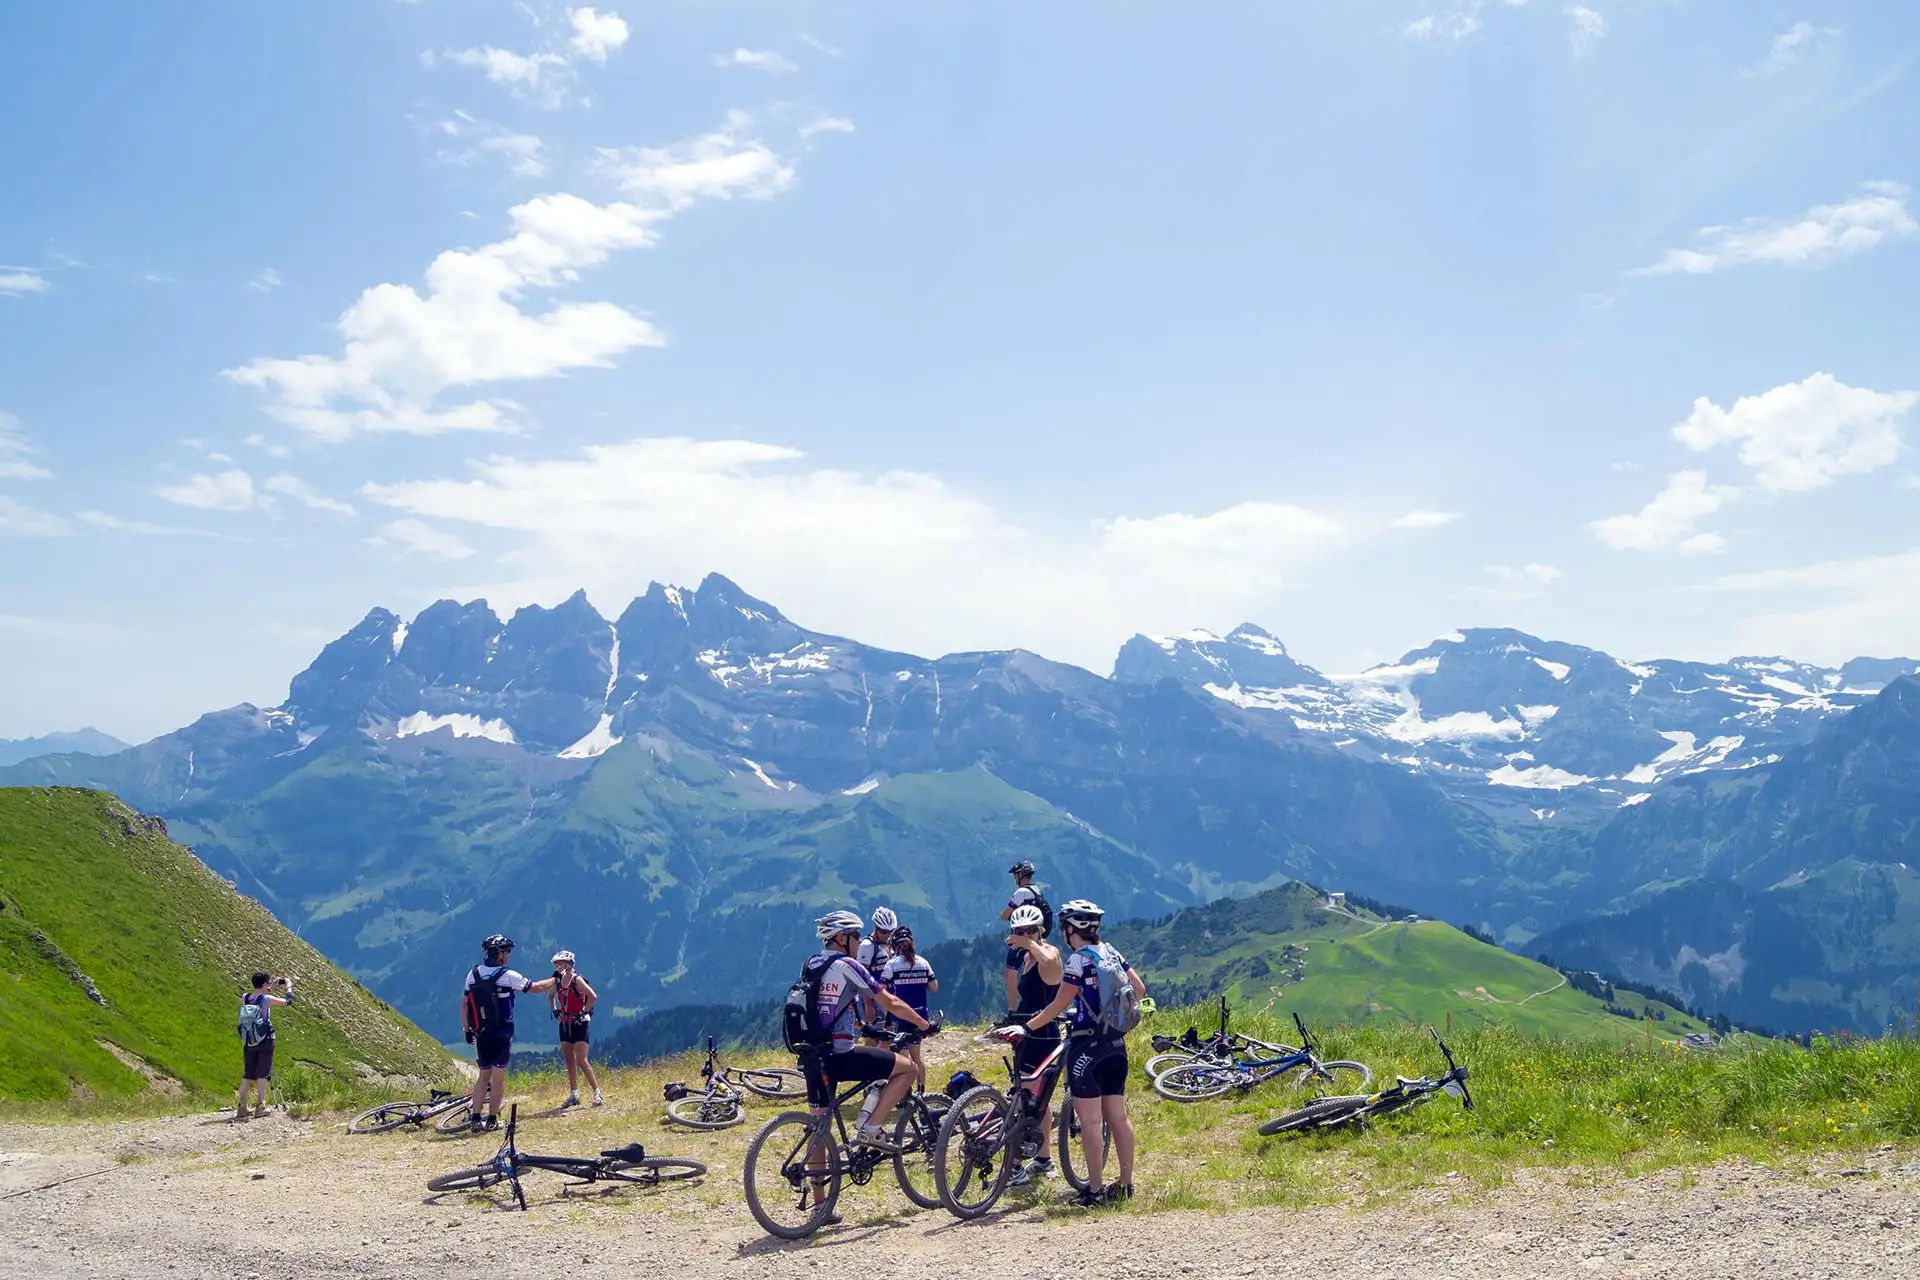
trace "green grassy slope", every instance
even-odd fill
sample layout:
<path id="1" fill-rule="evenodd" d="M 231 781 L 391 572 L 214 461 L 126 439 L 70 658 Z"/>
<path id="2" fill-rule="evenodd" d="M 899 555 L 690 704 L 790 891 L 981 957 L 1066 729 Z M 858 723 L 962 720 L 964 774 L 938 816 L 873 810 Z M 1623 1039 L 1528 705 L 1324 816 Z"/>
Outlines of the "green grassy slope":
<path id="1" fill-rule="evenodd" d="M 1314 890 L 1294 883 L 1244 900 L 1225 900 L 1154 922 L 1128 922 L 1109 936 L 1146 975 L 1157 999 L 1169 1005 L 1225 992 L 1236 1005 L 1279 1012 L 1298 1011 L 1312 1025 L 1406 1022 L 1461 1026 L 1504 1026 L 1542 1036 L 1585 1037 L 1646 1033 L 1667 1039 L 1707 1029 L 1675 1008 L 1620 990 L 1612 1003 L 1638 1017 L 1608 1013 L 1606 1001 L 1566 985 L 1559 971 L 1492 946 L 1439 921 L 1397 922 L 1361 909 L 1329 910 Z"/>
<path id="2" fill-rule="evenodd" d="M 436 1044 L 165 836 L 162 828 L 104 793 L 61 788 L 0 788 L 0 1100 L 57 1099 L 79 1096 L 138 1096 L 150 1090 L 147 1078 L 109 1044 L 194 1093 L 225 1093 L 236 1085 L 240 1053 L 235 1027 L 239 999 L 254 968 L 296 975 L 298 1004 L 277 1013 L 279 1071 L 299 1066 L 349 1079 L 368 1073 L 434 1076 L 449 1062 Z"/>

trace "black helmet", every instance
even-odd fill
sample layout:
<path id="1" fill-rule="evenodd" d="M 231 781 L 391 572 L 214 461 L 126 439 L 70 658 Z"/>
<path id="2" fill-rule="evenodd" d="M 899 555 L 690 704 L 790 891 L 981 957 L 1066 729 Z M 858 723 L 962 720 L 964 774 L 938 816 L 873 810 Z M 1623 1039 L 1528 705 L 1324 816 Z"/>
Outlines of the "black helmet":
<path id="1" fill-rule="evenodd" d="M 892 931 L 892 941 L 897 942 L 913 942 L 913 935 L 911 929 L 904 925 L 900 925 Z"/>
<path id="2" fill-rule="evenodd" d="M 483 951 L 491 954 L 514 949 L 515 945 L 514 941 L 505 935 L 496 933 L 484 939 L 482 945 Z"/>
<path id="3" fill-rule="evenodd" d="M 1025 859 L 1018 861 L 1009 868 L 1009 873 L 1015 875 L 1032 876 L 1036 874 L 1036 868 L 1033 862 Z"/>

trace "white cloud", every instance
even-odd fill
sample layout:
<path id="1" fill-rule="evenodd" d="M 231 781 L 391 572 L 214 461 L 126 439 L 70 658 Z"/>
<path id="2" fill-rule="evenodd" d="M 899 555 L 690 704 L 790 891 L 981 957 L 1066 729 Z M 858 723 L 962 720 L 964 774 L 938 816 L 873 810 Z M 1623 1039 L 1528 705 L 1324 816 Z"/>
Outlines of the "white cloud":
<path id="1" fill-rule="evenodd" d="M 242 511 L 267 505 L 270 501 L 257 491 L 249 474 L 238 468 L 212 474 L 194 474 L 181 483 L 156 487 L 154 493 L 168 502 L 206 510 Z"/>
<path id="2" fill-rule="evenodd" d="M 1462 593 L 1468 598 L 1501 603 L 1536 600 L 1545 596 L 1549 587 L 1564 576 L 1561 570 L 1553 565 L 1541 563 L 1528 563 L 1521 565 L 1487 565 L 1483 571 L 1485 580 Z"/>
<path id="3" fill-rule="evenodd" d="M 19 297 L 46 292 L 51 286 L 46 278 L 35 269 L 0 265 L 0 296 Z"/>
<path id="4" fill-rule="evenodd" d="M 379 536 L 367 540 L 371 545 L 382 546 L 397 545 L 404 549 L 441 559 L 454 560 L 467 558 L 475 554 L 473 548 L 453 535 L 413 518 L 404 518 L 390 522 L 383 527 Z"/>
<path id="5" fill-rule="evenodd" d="M 582 584 L 600 600 L 621 600 L 653 577 L 686 582 L 718 569 L 801 615 L 810 614 L 880 643 L 927 650 L 970 644 L 1004 647 L 1009 641 L 1094 665 L 1111 662 L 1112 646 L 1143 626 L 1178 629 L 1209 618 L 1235 619 L 1269 605 L 1300 571 L 1343 545 L 1350 537 L 1333 517 L 1279 502 L 1248 502 L 1214 513 L 1126 516 L 1067 527 L 1026 526 L 932 475 L 895 471 L 872 475 L 808 466 L 794 449 L 750 441 L 646 438 L 587 447 L 574 456 L 546 459 L 491 458 L 471 464 L 471 477 L 369 485 L 362 492 L 372 501 L 419 520 L 462 523 L 516 535 L 503 561 L 512 577 L 472 587 L 502 601 L 561 598 Z"/>
<path id="6" fill-rule="evenodd" d="M 1838 38 L 1841 33 L 1831 28 L 1817 28 L 1808 21 L 1800 21 L 1773 39 L 1767 59 L 1744 73 L 1745 78 L 1758 78 L 1778 74 L 1802 63 L 1812 51 Z"/>
<path id="7" fill-rule="evenodd" d="M 853 121 L 842 117 L 823 117 L 801 127 L 798 132 L 802 140 L 809 140 L 819 134 L 828 132 L 845 133 L 855 133 L 855 125 Z"/>
<path id="8" fill-rule="evenodd" d="M 1555 566 L 1541 563 L 1528 563 L 1520 566 L 1492 565 L 1485 567 L 1485 573 L 1491 578 L 1502 583 L 1549 585 L 1564 576 L 1562 571 Z"/>
<path id="9" fill-rule="evenodd" d="M 1797 383 L 1784 384 L 1762 394 L 1738 398 L 1730 410 L 1698 397 L 1688 418 L 1672 429 L 1676 439 L 1698 453 L 1726 443 L 1737 443 L 1739 460 L 1753 471 L 1759 487 L 1776 492 L 1796 492 L 1827 486 L 1841 475 L 1868 472 L 1893 463 L 1900 452 L 1900 421 L 1920 400 L 1920 394 L 1910 391 L 1884 393 L 1847 386 L 1827 373 L 1817 373 Z"/>
<path id="10" fill-rule="evenodd" d="M 715 54 L 711 60 L 715 66 L 726 68 L 741 68 L 772 72 L 793 72 L 799 69 L 795 62 L 775 52 L 755 50 L 739 47 L 728 54 Z"/>
<path id="11" fill-rule="evenodd" d="M 280 287 L 285 282 L 274 267 L 266 267 L 249 280 L 247 288 L 259 292 L 269 292 Z"/>
<path id="12" fill-rule="evenodd" d="M 834 58 L 840 58 L 844 55 L 841 49 L 807 33 L 800 33 L 797 38 L 802 42 L 826 56 Z"/>
<path id="13" fill-rule="evenodd" d="M 1916 655 L 1916 637 L 1920 637 L 1920 595 L 1911 588 L 1920 578 L 1920 546 L 1897 553 L 1731 575 L 1706 584 L 1705 591 L 1750 594 L 1766 601 L 1767 611 L 1737 620 L 1724 651 L 1748 653 L 1792 653 L 1812 661 L 1838 663 L 1864 653 L 1887 656 Z"/>
<path id="14" fill-rule="evenodd" d="M 628 24 L 612 11 L 601 15 L 589 6 L 570 10 L 569 17 L 573 33 L 569 46 L 575 54 L 597 62 L 605 62 L 610 52 L 625 45 L 630 35 Z"/>
<path id="15" fill-rule="evenodd" d="M 549 108 L 561 106 L 573 78 L 573 71 L 567 57 L 545 51 L 528 54 L 487 46 L 449 51 L 439 57 L 456 65 L 481 70 L 489 81 L 507 89 L 515 96 Z M 422 56 L 423 64 L 430 68 L 436 64 L 436 58 L 430 52 Z"/>
<path id="16" fill-rule="evenodd" d="M 1441 14 L 1428 14 L 1419 19 L 1406 22 L 1399 29 L 1401 35 L 1406 38 L 1423 41 L 1436 39 L 1449 40 L 1462 40 L 1481 29 L 1482 23 L 1474 10 L 1460 9 Z"/>
<path id="17" fill-rule="evenodd" d="M 161 525 L 139 520 L 127 519 L 95 510 L 77 512 L 76 518 L 83 523 L 99 529 L 142 536 L 182 536 L 205 537 L 225 541 L 246 541 L 229 535 L 208 530 Z"/>
<path id="18" fill-rule="evenodd" d="M 435 155 L 441 163 L 464 166 L 487 162 L 501 163 L 514 177 L 531 180 L 545 176 L 549 172 L 545 143 L 536 135 L 513 132 L 493 123 L 480 120 L 465 111 L 455 111 L 452 115 L 435 123 L 434 131 L 443 136 L 460 140 L 460 145 L 443 148 Z"/>
<path id="19" fill-rule="evenodd" d="M 1462 513 L 1457 512 L 1422 509 L 1414 509 L 1392 521 L 1395 528 L 1404 529 L 1429 529 L 1443 527 L 1462 519 Z"/>
<path id="20" fill-rule="evenodd" d="M 1566 13 L 1572 24 L 1569 41 L 1576 56 L 1584 56 L 1606 33 L 1605 18 L 1601 13 L 1584 4 L 1576 3 L 1566 8 Z"/>
<path id="21" fill-rule="evenodd" d="M 1683 553 L 1711 553 L 1725 550 L 1725 537 L 1715 532 L 1697 532 L 1699 522 L 1739 496 L 1738 488 L 1709 485 L 1705 472 L 1685 471 L 1673 474 L 1665 488 L 1639 512 L 1595 520 L 1590 526 L 1603 544 L 1615 550 L 1659 551 L 1677 550 Z"/>
<path id="22" fill-rule="evenodd" d="M 289 473 L 281 472 L 264 480 L 261 486 L 263 490 L 292 498 L 310 508 L 350 517 L 357 514 L 356 509 L 351 505 L 320 493 L 305 482 Z"/>
<path id="23" fill-rule="evenodd" d="M 4 411 L 0 411 L 0 480 L 34 480 L 52 478 L 51 472 L 30 461 L 29 457 L 37 451 L 20 428 L 18 419 Z"/>
<path id="24" fill-rule="evenodd" d="M 1717 226 L 1702 228 L 1697 248 L 1668 250 L 1658 263 L 1631 271 L 1628 275 L 1704 274 L 1732 267 L 1756 264 L 1819 266 L 1874 248 L 1886 240 L 1914 235 L 1920 228 L 1907 206 L 1908 186 L 1895 182 L 1878 181 L 1865 184 L 1853 198 L 1840 204 L 1819 205 L 1792 219 L 1750 218 L 1733 227 Z"/>
<path id="25" fill-rule="evenodd" d="M 62 517 L 20 502 L 0 493 L 0 535 L 27 537 L 59 537 L 72 535 L 72 524 Z"/>
<path id="26" fill-rule="evenodd" d="M 738 110 L 730 111 L 722 128 L 666 148 L 635 147 L 599 150 L 598 170 L 633 195 L 664 214 L 674 213 L 701 199 L 730 199 L 737 194 L 752 198 L 769 198 L 791 184 L 795 170 L 758 137 L 751 137 L 752 117 Z"/>
<path id="27" fill-rule="evenodd" d="M 343 340 L 342 354 L 258 359 L 223 374 L 232 381 L 273 393 L 267 412 L 323 441 L 339 441 L 361 433 L 434 434 L 458 430 L 512 431 L 518 406 L 509 400 L 485 397 L 445 406 L 439 398 L 450 389 L 556 376 L 569 370 L 610 366 L 615 358 L 637 347 L 663 345 L 664 337 L 652 323 L 613 302 L 562 302 L 540 313 L 523 309 L 529 292 L 562 288 L 621 250 L 654 244 L 657 225 L 699 200 L 772 195 L 790 182 L 794 171 L 763 142 L 747 135 L 750 119 L 735 111 L 723 128 L 675 147 L 602 151 L 600 165 L 633 193 L 636 200 L 599 205 L 567 193 L 537 197 L 509 210 L 514 234 L 476 249 L 446 250 L 427 268 L 424 294 L 405 284 L 383 284 L 367 289 L 336 323 Z"/>

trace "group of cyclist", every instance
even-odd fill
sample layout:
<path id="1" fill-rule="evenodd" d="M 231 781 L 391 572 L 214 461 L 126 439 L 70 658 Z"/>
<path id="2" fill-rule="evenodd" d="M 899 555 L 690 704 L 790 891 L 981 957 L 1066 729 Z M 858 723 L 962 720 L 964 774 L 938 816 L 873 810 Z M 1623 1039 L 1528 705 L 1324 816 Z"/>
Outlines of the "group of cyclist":
<path id="1" fill-rule="evenodd" d="M 1052 943 L 1048 903 L 1033 883 L 1037 868 L 1024 859 L 1008 869 L 1016 885 L 1001 917 L 1007 923 L 1005 981 L 1008 1011 L 993 1034 L 1014 1047 L 1015 1068 L 1026 1076 L 1040 1067 L 1067 1038 L 1064 1071 L 1085 1147 L 1087 1186 L 1074 1199 L 1084 1205 L 1122 1201 L 1132 1196 L 1135 1139 L 1124 1099 L 1128 1064 L 1124 1038 L 1103 1019 L 1099 968 L 1117 968 L 1136 1001 L 1146 995 L 1140 976 L 1100 937 L 1103 909 L 1084 899 L 1069 900 L 1057 912 L 1065 951 Z M 930 1030 L 927 997 L 938 982 L 891 908 L 875 908 L 871 935 L 853 910 L 834 910 L 815 921 L 822 949 L 803 966 L 803 979 L 817 982 L 815 1022 L 831 1034 L 825 1046 L 800 1055 L 811 1107 L 821 1114 L 832 1104 L 836 1085 L 885 1081 L 876 1101 L 861 1111 L 854 1141 L 889 1152 L 897 1149 L 883 1128 L 888 1115 L 916 1085 L 925 1088 L 925 1068 L 918 1040 L 896 1053 L 860 1027 Z M 1038 1100 L 1048 1128 L 1037 1157 L 1013 1170 L 1008 1182 L 1021 1186 L 1052 1175 L 1049 1097 Z M 1117 1180 L 1105 1184 L 1103 1122 L 1119 1164 Z"/>
<path id="2" fill-rule="evenodd" d="M 1024 1076 L 1038 1070 L 1066 1039 L 1063 1069 L 1085 1147 L 1087 1187 L 1074 1198 L 1081 1204 L 1112 1203 L 1132 1196 L 1135 1138 L 1124 1101 L 1128 1063 L 1124 1039 L 1103 1020 L 1099 968 L 1118 969 L 1136 1000 L 1146 995 L 1141 978 L 1100 935 L 1104 911 L 1088 899 L 1069 900 L 1057 911 L 1063 945 L 1052 942 L 1052 910 L 1034 882 L 1036 867 L 1025 859 L 1008 868 L 1016 884 L 1000 918 L 1007 923 L 1005 966 L 1006 1012 L 992 1034 L 1014 1047 L 1014 1064 Z M 885 1033 L 932 1029 L 928 999 L 938 991 L 938 978 L 893 909 L 881 905 L 872 911 L 872 928 L 852 909 L 833 910 L 815 921 L 820 948 L 802 968 L 817 992 L 814 1018 L 823 1033 L 821 1047 L 799 1056 L 811 1107 L 822 1114 L 832 1103 L 836 1086 L 857 1082 L 885 1082 L 858 1117 L 855 1141 L 885 1151 L 897 1150 L 883 1124 L 912 1089 L 926 1087 L 926 1063 L 917 1037 L 896 1053 Z M 564 1107 L 580 1106 L 579 1081 L 583 1075 L 596 1107 L 604 1100 L 588 1056 L 591 1016 L 598 995 L 578 972 L 572 951 L 555 953 L 552 976 L 533 980 L 511 967 L 514 940 L 496 933 L 483 941 L 484 962 L 467 971 L 460 1012 L 466 1039 L 475 1048 L 478 1071 L 471 1108 L 475 1128 L 497 1129 L 514 1037 L 516 996 L 546 994 L 558 1024 L 560 1047 L 570 1083 Z M 1047 1128 L 1038 1156 L 1014 1169 L 1008 1181 L 1019 1186 L 1052 1176 L 1050 1097 L 1038 1099 Z M 1117 1179 L 1105 1181 L 1103 1126 L 1118 1162 Z"/>

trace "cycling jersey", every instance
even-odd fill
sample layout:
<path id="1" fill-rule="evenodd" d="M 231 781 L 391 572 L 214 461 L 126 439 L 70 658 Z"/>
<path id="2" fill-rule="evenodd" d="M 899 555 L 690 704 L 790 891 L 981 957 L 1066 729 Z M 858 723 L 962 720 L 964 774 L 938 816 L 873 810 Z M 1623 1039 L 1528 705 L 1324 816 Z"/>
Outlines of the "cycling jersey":
<path id="1" fill-rule="evenodd" d="M 815 1015 L 819 1026 L 830 1028 L 832 1053 L 842 1053 L 854 1047 L 860 995 L 872 996 L 879 988 L 879 983 L 868 969 L 855 959 L 835 953 L 828 958 L 819 985 L 819 994 Z"/>
<path id="2" fill-rule="evenodd" d="M 480 976 L 482 969 L 493 968 L 495 973 L 488 975 L 493 980 L 498 993 L 498 1001 L 503 1023 L 510 1027 L 514 1020 L 514 1008 L 515 994 L 528 988 L 531 984 L 528 978 L 504 965 L 495 967 L 482 965 L 471 969 L 462 990 L 471 990 Z"/>
<path id="3" fill-rule="evenodd" d="M 894 953 L 891 944 L 869 937 L 862 940 L 856 949 L 855 958 L 872 974 L 878 974 Z"/>
<path id="4" fill-rule="evenodd" d="M 917 956 L 910 961 L 901 955 L 894 955 L 886 962 L 879 975 L 881 982 L 887 990 L 904 1001 L 924 1018 L 928 1011 L 928 987 L 935 977 L 933 967 L 925 957 Z M 897 1018 L 893 1020 L 903 1026 L 906 1022 Z"/>
<path id="5" fill-rule="evenodd" d="M 1070 953 L 1065 960 L 1062 985 L 1075 989 L 1076 998 L 1067 1011 L 1069 1034 L 1085 1036 L 1096 1033 L 1099 1024 L 1100 1004 L 1098 969 L 1093 956 L 1083 949 Z M 1129 975 L 1134 971 L 1122 958 L 1123 971 Z"/>
<path id="6" fill-rule="evenodd" d="M 1007 905 L 1009 911 L 1036 901 L 1042 896 L 1039 890 L 1031 885 L 1019 885 L 1014 889 Z"/>
<path id="7" fill-rule="evenodd" d="M 586 1011 L 586 998 L 583 979 L 576 973 L 568 981 L 564 987 L 555 987 L 550 997 L 550 1001 L 557 1019 L 564 1025 L 577 1023 Z"/>

